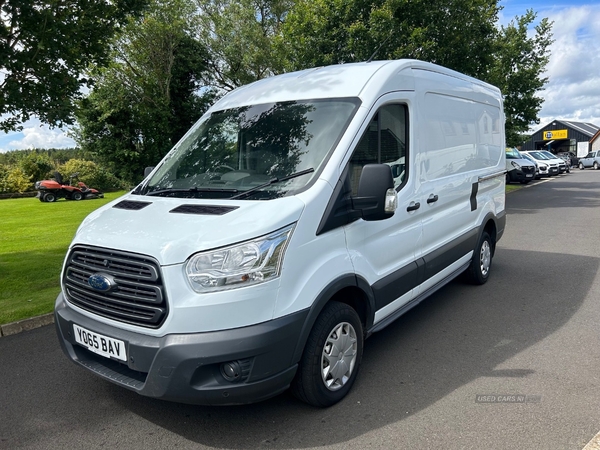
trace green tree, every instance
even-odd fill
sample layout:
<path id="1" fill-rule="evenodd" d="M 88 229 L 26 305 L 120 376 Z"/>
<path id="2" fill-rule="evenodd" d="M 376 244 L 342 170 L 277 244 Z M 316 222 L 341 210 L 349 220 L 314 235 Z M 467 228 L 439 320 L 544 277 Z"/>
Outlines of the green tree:
<path id="1" fill-rule="evenodd" d="M 496 0 L 440 0 L 433 2 L 426 0 L 302 0 L 291 10 L 282 29 L 282 49 L 286 54 L 286 68 L 293 70 L 329 64 L 365 61 L 377 50 L 375 59 L 415 58 L 439 64 L 475 76 L 483 76 L 492 60 L 493 43 L 497 33 L 495 25 L 499 9 Z"/>
<path id="2" fill-rule="evenodd" d="M 283 71 L 283 62 L 281 58 L 281 48 L 277 40 L 286 16 L 294 4 L 296 0 L 196 0 L 199 10 L 197 34 L 209 53 L 209 69 L 207 83 L 225 90 L 231 90 L 235 88 Z"/>
<path id="3" fill-rule="evenodd" d="M 89 82 L 82 75 L 90 63 L 101 65 L 107 63 L 108 50 L 107 45 L 116 28 L 123 24 L 127 16 L 142 10 L 145 0 L 0 0 L 0 130 L 8 131 L 18 129 L 20 124 L 36 114 L 42 122 L 55 126 L 72 123 L 75 99 L 80 95 L 80 87 Z"/>
<path id="4" fill-rule="evenodd" d="M 500 35 L 496 43 L 497 49 L 494 54 L 495 58 L 487 81 L 499 87 L 504 95 L 504 106 L 506 118 L 506 138 L 508 146 L 516 146 L 523 142 L 522 135 L 533 125 L 539 123 L 538 114 L 542 106 L 544 99 L 538 95 L 548 81 L 547 77 L 542 76 L 549 59 L 549 48 L 552 42 L 552 23 L 547 18 L 543 18 L 534 28 L 536 32 L 530 34 L 529 29 L 537 16 L 532 10 L 528 10 L 525 15 L 516 18 L 506 27 L 502 26 Z"/>
<path id="5" fill-rule="evenodd" d="M 214 92 L 205 89 L 198 95 L 206 65 L 206 51 L 193 35 L 194 6 L 189 0 L 171 0 L 164 2 L 152 0 L 144 17 L 130 21 L 114 44 L 113 61 L 107 68 L 100 68 L 94 73 L 95 87 L 81 103 L 77 115 L 79 126 L 75 134 L 75 139 L 84 151 L 91 151 L 118 176 L 132 182 L 140 181 L 145 166 L 155 165 L 201 115 L 214 98 Z"/>
<path id="6" fill-rule="evenodd" d="M 52 161 L 47 154 L 31 152 L 19 161 L 19 166 L 27 176 L 29 176 L 32 181 L 37 181 L 45 179 L 55 167 Z"/>

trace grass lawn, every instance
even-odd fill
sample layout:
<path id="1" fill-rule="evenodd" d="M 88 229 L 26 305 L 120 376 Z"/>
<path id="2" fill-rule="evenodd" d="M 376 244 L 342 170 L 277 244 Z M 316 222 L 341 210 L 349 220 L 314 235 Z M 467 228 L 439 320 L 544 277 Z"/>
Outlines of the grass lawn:
<path id="1" fill-rule="evenodd" d="M 508 193 L 513 191 L 518 190 L 524 187 L 526 185 L 520 184 L 507 184 L 506 187 L 505 192 Z"/>
<path id="2" fill-rule="evenodd" d="M 105 199 L 95 199 L 76 202 L 62 199 L 54 203 L 42 203 L 36 198 L 28 198 L 0 200 L 0 325 L 22 319 L 51 312 L 60 289 L 60 272 L 67 249 L 81 221 L 92 211 L 125 193 L 125 191 L 105 194 Z"/>

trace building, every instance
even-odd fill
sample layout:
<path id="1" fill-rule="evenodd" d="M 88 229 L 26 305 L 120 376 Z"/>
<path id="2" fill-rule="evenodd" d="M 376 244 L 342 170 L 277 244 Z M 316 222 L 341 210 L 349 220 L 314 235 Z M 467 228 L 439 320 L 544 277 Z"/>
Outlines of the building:
<path id="1" fill-rule="evenodd" d="M 591 149 L 591 143 L 594 136 L 596 141 L 600 141 L 598 134 L 600 130 L 599 126 L 589 123 L 577 122 L 562 120 L 553 120 L 545 126 L 538 130 L 531 136 L 530 140 L 523 143 L 522 150 L 530 150 L 543 149 L 551 151 L 552 153 L 565 152 L 572 152 L 579 157 L 585 156 Z M 596 142 L 596 144 L 600 148 L 600 142 Z"/>
<path id="2" fill-rule="evenodd" d="M 599 131 L 595 133 L 595 135 L 591 138 L 590 143 L 590 151 L 596 151 L 600 150 L 600 129 Z"/>

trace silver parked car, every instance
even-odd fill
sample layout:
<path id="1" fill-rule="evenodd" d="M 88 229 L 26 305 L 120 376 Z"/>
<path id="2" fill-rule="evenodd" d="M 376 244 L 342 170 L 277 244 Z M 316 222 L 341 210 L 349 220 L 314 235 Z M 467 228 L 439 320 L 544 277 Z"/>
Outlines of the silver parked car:
<path id="1" fill-rule="evenodd" d="M 585 157 L 579 159 L 579 169 L 583 170 L 585 168 L 592 168 L 596 170 L 600 169 L 600 151 L 593 151 L 588 153 Z"/>
<path id="2" fill-rule="evenodd" d="M 516 148 L 512 148 L 506 147 L 506 167 L 507 171 L 506 176 L 506 183 L 515 182 L 519 182 L 523 184 L 526 184 L 535 179 L 536 173 L 536 165 L 529 160 L 523 157 Z"/>

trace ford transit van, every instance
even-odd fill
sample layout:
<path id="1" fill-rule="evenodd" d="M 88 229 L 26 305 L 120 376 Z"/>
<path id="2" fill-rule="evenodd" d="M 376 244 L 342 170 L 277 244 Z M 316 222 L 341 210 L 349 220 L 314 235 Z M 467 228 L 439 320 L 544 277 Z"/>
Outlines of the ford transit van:
<path id="1" fill-rule="evenodd" d="M 66 255 L 55 311 L 56 326 L 63 350 L 71 360 L 105 379 L 149 397 L 199 404 L 240 404 L 263 400 L 290 388 L 298 398 L 317 406 L 332 406 L 349 392 L 359 371 L 365 340 L 460 274 L 475 284 L 484 284 L 490 275 L 492 258 L 505 226 L 505 146 L 502 96 L 496 87 L 447 69 L 413 59 L 337 65 L 274 76 L 232 91 L 215 103 L 135 190 L 90 214 L 81 224 Z"/>

